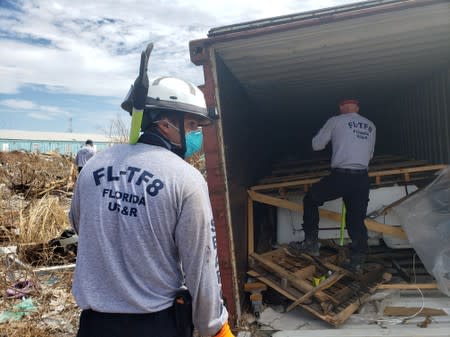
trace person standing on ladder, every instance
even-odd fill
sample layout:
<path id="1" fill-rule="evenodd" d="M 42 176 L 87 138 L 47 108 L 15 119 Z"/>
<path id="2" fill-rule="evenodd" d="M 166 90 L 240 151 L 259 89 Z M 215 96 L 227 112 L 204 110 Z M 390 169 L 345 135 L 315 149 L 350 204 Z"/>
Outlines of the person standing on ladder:
<path id="1" fill-rule="evenodd" d="M 329 201 L 342 197 L 346 210 L 346 222 L 347 230 L 351 239 L 350 254 L 350 261 L 347 267 L 353 271 L 361 271 L 368 252 L 368 236 L 364 221 L 366 215 L 369 198 L 369 190 L 368 165 L 374 153 L 376 130 L 374 123 L 359 114 L 359 102 L 355 99 L 346 99 L 339 103 L 340 114 L 329 119 L 312 140 L 312 147 L 314 151 L 322 151 L 331 140 L 332 145 L 331 174 L 312 186 L 303 199 L 304 212 L 303 217 L 303 228 L 306 238 L 301 242 L 291 242 L 287 249 L 288 254 L 298 256 L 303 253 L 319 256 L 318 230 L 319 216 L 318 207 Z"/>

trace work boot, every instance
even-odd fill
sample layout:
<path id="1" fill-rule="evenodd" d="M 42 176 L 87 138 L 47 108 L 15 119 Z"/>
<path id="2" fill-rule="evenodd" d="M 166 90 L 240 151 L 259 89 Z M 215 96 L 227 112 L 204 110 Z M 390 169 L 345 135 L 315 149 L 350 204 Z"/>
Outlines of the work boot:
<path id="1" fill-rule="evenodd" d="M 363 266 L 365 262 L 366 258 L 366 254 L 351 254 L 350 257 L 350 261 L 346 263 L 343 264 L 342 267 L 352 272 L 357 273 L 362 273 L 363 271 Z"/>
<path id="2" fill-rule="evenodd" d="M 291 256 L 298 257 L 302 255 L 300 254 L 306 254 L 314 256 L 319 256 L 320 254 L 319 248 L 320 248 L 319 244 L 317 240 L 305 240 L 301 242 L 290 242 L 287 249 L 286 250 L 287 254 Z"/>

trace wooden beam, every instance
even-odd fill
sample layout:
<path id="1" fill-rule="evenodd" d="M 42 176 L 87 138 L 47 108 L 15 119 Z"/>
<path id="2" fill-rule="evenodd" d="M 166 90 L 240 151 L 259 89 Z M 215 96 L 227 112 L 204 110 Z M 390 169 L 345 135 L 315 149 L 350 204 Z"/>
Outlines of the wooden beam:
<path id="1" fill-rule="evenodd" d="M 444 164 L 438 164 L 436 165 L 429 165 L 414 167 L 396 169 L 377 171 L 371 171 L 368 173 L 369 177 L 376 177 L 377 184 L 381 181 L 380 177 L 384 176 L 395 175 L 405 175 L 405 174 L 421 172 L 436 171 L 443 169 L 448 166 Z M 311 178 L 307 179 L 301 179 L 287 182 L 283 182 L 268 184 L 263 184 L 254 186 L 249 188 L 254 191 L 271 190 L 278 189 L 282 187 L 286 188 L 290 187 L 290 188 L 302 186 L 306 184 L 312 184 L 320 180 L 322 178 Z"/>
<path id="2" fill-rule="evenodd" d="M 258 202 L 274 206 L 288 209 L 294 211 L 299 212 L 303 212 L 303 206 L 302 204 L 279 198 L 271 196 L 266 195 L 261 193 L 249 190 L 248 193 L 251 199 Z M 405 239 L 407 238 L 406 234 L 401 227 L 396 227 L 383 224 L 371 219 L 366 218 L 365 221 L 366 228 L 370 231 L 381 233 L 400 238 Z M 333 220 L 340 223 L 341 218 L 341 214 L 336 212 L 323 209 L 319 208 L 319 212 L 320 216 Z"/>
<path id="3" fill-rule="evenodd" d="M 260 281 L 264 283 L 286 297 L 287 298 L 291 300 L 296 300 L 296 297 L 292 295 L 289 291 L 287 291 L 278 285 L 278 284 L 271 280 L 266 277 L 262 276 L 261 274 L 256 271 L 252 270 L 251 270 L 246 273 L 250 276 L 256 278 Z"/>
<path id="4" fill-rule="evenodd" d="M 301 279 L 269 260 L 255 253 L 251 254 L 251 256 L 254 259 L 259 263 L 266 269 L 268 269 L 277 274 L 279 278 L 284 278 L 294 287 L 305 293 L 307 293 L 315 287 L 311 283 L 303 279 Z M 321 291 L 318 291 L 313 295 L 321 302 L 329 301 L 336 302 L 336 301 L 333 297 L 326 294 Z"/>
<path id="5" fill-rule="evenodd" d="M 435 165 L 429 165 L 414 167 L 406 168 L 402 168 L 389 170 L 377 171 L 369 172 L 369 177 L 382 176 L 392 175 L 396 175 L 398 174 L 403 175 L 411 173 L 424 172 L 431 171 L 435 171 L 443 169 L 447 167 L 447 165 L 442 164 L 439 164 Z"/>
<path id="6" fill-rule="evenodd" d="M 300 203 L 294 202 L 287 200 L 267 195 L 249 190 L 248 193 L 250 197 L 253 201 L 259 202 L 261 203 L 283 208 L 298 212 L 302 212 L 303 210 L 303 205 Z"/>
<path id="7" fill-rule="evenodd" d="M 306 179 L 298 180 L 287 182 L 276 183 L 270 184 L 257 185 L 250 188 L 250 189 L 254 191 L 263 190 L 269 190 L 278 189 L 284 187 L 284 188 L 291 187 L 296 187 L 317 182 L 321 179 L 319 178 L 312 178 L 310 179 Z"/>
<path id="8" fill-rule="evenodd" d="M 411 284 L 406 284 L 399 283 L 401 284 L 382 284 L 378 285 L 377 289 L 394 289 L 407 290 L 428 289 L 438 289 L 438 287 L 437 283 L 431 283 Z"/>
<path id="9" fill-rule="evenodd" d="M 286 312 L 290 311 L 310 298 L 318 291 L 326 289 L 330 287 L 341 279 L 344 275 L 344 274 L 335 273 L 329 277 L 318 285 L 306 293 L 301 297 L 293 302 L 292 304 L 287 307 Z"/>
<path id="10" fill-rule="evenodd" d="M 314 273 L 316 273 L 316 266 L 314 265 L 310 265 L 306 267 L 296 271 L 293 274 L 299 278 L 305 279 L 313 276 Z"/>
<path id="11" fill-rule="evenodd" d="M 247 223 L 248 247 L 248 255 L 252 254 L 254 251 L 254 214 L 253 201 L 249 196 L 248 201 L 248 207 L 247 216 L 248 216 L 247 220 L 248 224 Z"/>

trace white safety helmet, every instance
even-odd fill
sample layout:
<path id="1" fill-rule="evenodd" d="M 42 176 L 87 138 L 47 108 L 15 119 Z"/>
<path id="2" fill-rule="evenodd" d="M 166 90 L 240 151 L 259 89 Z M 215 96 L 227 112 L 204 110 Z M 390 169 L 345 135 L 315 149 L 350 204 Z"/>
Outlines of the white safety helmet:
<path id="1" fill-rule="evenodd" d="M 169 110 L 192 114 L 200 118 L 200 125 L 207 125 L 211 123 L 211 119 L 209 118 L 203 93 L 198 87 L 191 83 L 181 79 L 173 77 L 159 77 L 149 81 L 149 88 L 144 110 L 144 116 L 162 110 Z M 132 95 L 133 85 L 121 106 L 125 110 L 132 114 Z M 148 116 L 153 120 L 156 116 Z"/>

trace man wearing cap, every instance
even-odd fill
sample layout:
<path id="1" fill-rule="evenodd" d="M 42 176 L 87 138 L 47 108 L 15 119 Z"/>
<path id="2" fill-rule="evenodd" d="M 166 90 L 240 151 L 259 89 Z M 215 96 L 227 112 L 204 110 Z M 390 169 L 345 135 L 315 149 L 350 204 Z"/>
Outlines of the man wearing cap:
<path id="1" fill-rule="evenodd" d="M 75 162 L 78 168 L 78 172 L 80 172 L 83 167 L 89 159 L 93 157 L 95 153 L 95 151 L 92 140 L 88 139 L 85 143 L 85 147 L 84 145 L 77 153 L 75 160 Z"/>
<path id="2" fill-rule="evenodd" d="M 376 136 L 376 129 L 374 123 L 359 114 L 359 102 L 355 99 L 349 99 L 339 102 L 340 114 L 329 119 L 312 140 L 312 147 L 314 151 L 322 151 L 331 140 L 332 145 L 331 174 L 312 186 L 303 199 L 304 210 L 303 221 L 303 228 L 306 239 L 302 242 L 290 242 L 287 252 L 296 256 L 303 253 L 319 256 L 318 230 L 319 216 L 318 208 L 325 202 L 342 197 L 346 208 L 346 222 L 347 230 L 352 241 L 350 249 L 350 263 L 348 267 L 353 271 L 361 271 L 368 251 L 367 232 L 364 222 L 366 215 L 369 198 L 368 164 L 373 156 Z"/>

